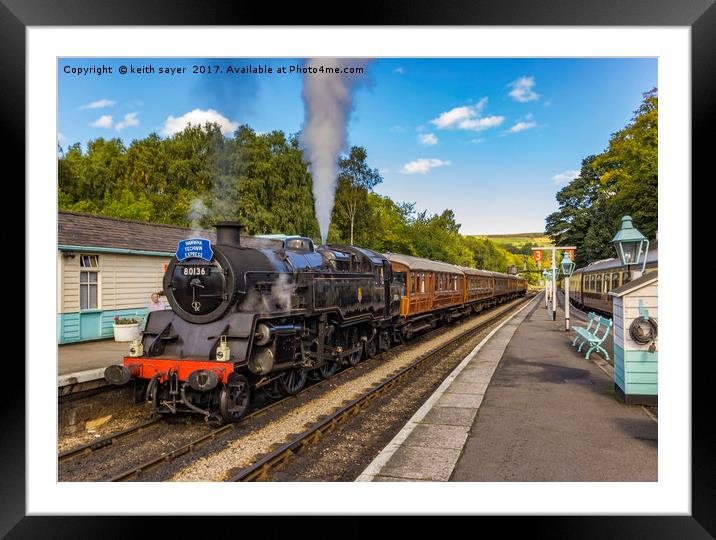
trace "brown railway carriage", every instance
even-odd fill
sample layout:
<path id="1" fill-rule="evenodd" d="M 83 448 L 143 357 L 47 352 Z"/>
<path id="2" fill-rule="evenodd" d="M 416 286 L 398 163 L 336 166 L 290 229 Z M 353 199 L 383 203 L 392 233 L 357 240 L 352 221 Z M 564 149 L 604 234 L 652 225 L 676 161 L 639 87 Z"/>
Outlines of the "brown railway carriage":
<path id="1" fill-rule="evenodd" d="M 465 273 L 465 289 L 464 302 L 472 307 L 475 312 L 478 312 L 485 307 L 492 305 L 495 300 L 494 295 L 494 284 L 495 280 L 493 272 L 475 269 L 467 267 L 459 267 Z"/>
<path id="2" fill-rule="evenodd" d="M 399 313 L 405 324 L 404 330 L 407 335 L 434 326 L 439 322 L 448 322 L 454 318 L 465 316 L 472 311 L 476 312 L 526 293 L 526 280 L 511 275 L 474 269 L 401 254 L 387 253 L 383 255 L 390 261 L 394 281 L 402 284 Z"/>
<path id="3" fill-rule="evenodd" d="M 446 263 L 400 254 L 388 253 L 384 255 L 391 263 L 394 280 L 405 284 L 401 293 L 400 316 L 409 317 L 462 305 L 464 296 L 464 273 L 459 267 Z"/>

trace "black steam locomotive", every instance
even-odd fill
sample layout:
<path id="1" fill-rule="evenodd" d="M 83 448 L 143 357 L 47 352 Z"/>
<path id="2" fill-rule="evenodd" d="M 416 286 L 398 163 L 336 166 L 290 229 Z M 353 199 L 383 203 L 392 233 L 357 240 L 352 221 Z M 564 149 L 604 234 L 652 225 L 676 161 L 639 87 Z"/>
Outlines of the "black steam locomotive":
<path id="1" fill-rule="evenodd" d="M 236 421 L 247 412 L 252 391 L 263 387 L 271 396 L 297 394 L 310 378 L 329 378 L 344 365 L 351 365 L 403 341 L 413 330 L 404 303 L 409 292 L 405 272 L 395 276 L 388 257 L 357 246 L 329 245 L 317 248 L 310 239 L 302 237 L 242 237 L 238 222 L 217 223 L 217 242 L 204 254 L 173 258 L 165 273 L 163 289 L 173 310 L 150 312 L 141 340 L 134 342 L 123 364 L 107 367 L 104 378 L 115 385 L 135 381 L 138 396 L 152 402 L 157 413 L 193 412 L 218 421 Z M 434 327 L 451 308 L 445 304 L 420 315 L 421 328 Z M 454 281 L 455 293 L 460 295 L 460 305 L 453 306 L 451 313 L 466 314 L 467 282 Z M 525 291 L 516 285 L 498 295 L 501 301 Z M 497 302 L 495 295 L 484 294 L 479 307 Z M 425 275 L 423 271 L 422 292 L 425 296 Z M 454 275 L 465 275 L 457 266 Z M 507 275 L 493 281 L 506 282 Z"/>

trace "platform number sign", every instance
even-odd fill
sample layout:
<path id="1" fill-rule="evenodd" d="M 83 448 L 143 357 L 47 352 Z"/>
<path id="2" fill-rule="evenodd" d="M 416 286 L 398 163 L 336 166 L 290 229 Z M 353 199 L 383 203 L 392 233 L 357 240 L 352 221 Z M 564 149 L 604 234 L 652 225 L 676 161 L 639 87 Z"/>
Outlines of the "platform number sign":
<path id="1" fill-rule="evenodd" d="M 542 251 L 540 250 L 536 250 L 534 251 L 533 252 L 533 257 L 539 269 L 540 268 L 541 268 L 542 255 Z"/>
<path id="2" fill-rule="evenodd" d="M 182 261 L 191 258 L 196 258 L 211 261 L 213 257 L 213 252 L 209 240 L 201 238 L 192 238 L 179 241 L 176 256 L 177 260 Z"/>

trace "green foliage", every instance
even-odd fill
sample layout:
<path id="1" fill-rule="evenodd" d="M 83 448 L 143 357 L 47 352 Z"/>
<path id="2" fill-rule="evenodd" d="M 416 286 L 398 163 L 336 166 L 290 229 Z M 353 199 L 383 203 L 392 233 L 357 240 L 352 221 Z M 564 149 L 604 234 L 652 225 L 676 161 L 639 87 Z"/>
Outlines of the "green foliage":
<path id="1" fill-rule="evenodd" d="M 97 139 L 90 142 L 85 153 L 77 143 L 59 155 L 59 209 L 199 228 L 209 228 L 218 220 L 237 219 L 245 225 L 247 234 L 281 233 L 302 235 L 318 240 L 319 232 L 314 210 L 311 178 L 296 136 L 287 136 L 281 131 L 259 134 L 246 125 L 240 126 L 231 137 L 224 136 L 217 125 L 191 126 L 167 139 L 152 134 L 125 147 L 119 139 Z M 334 243 L 352 243 L 381 252 L 403 253 L 460 265 L 504 272 L 512 264 L 522 270 L 525 258 L 521 253 L 536 240 L 521 246 L 514 255 L 486 238 L 462 236 L 454 214 L 449 208 L 435 215 L 416 211 L 414 203 L 398 203 L 372 191 L 382 180 L 378 171 L 369 166 L 366 149 L 355 145 L 341 160 L 336 199 L 327 241 Z M 535 264 L 527 256 L 528 269 Z"/>
<path id="2" fill-rule="evenodd" d="M 658 98 L 656 88 L 644 94 L 643 101 L 626 127 L 612 135 L 607 150 L 596 156 L 589 156 L 583 160 L 580 175 L 557 193 L 556 197 L 559 204 L 559 210 L 547 217 L 547 232 L 558 245 L 577 245 L 576 262 L 580 267 L 593 260 L 616 256 L 610 241 L 618 228 L 622 216 L 627 214 L 632 216 L 635 226 L 648 238 L 654 238 L 658 227 Z"/>

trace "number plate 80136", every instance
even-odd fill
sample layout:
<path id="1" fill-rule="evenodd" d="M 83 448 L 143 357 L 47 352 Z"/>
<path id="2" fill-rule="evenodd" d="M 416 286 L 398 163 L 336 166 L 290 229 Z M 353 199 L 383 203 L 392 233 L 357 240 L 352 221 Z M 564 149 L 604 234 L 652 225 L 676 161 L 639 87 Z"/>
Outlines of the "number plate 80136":
<path id="1" fill-rule="evenodd" d="M 210 269 L 205 266 L 184 266 L 182 269 L 182 274 L 185 276 L 200 276 L 209 275 Z"/>

